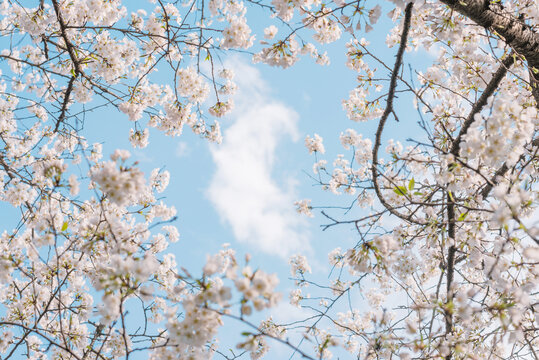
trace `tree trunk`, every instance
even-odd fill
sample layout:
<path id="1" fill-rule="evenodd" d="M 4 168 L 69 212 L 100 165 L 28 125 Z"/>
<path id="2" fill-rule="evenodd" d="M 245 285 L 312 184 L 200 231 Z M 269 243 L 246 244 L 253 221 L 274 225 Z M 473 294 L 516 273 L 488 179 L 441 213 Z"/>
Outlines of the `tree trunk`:
<path id="1" fill-rule="evenodd" d="M 521 20 L 512 14 L 505 11 L 502 3 L 493 3 L 489 0 L 439 0 L 443 3 L 447 5 L 452 9 L 472 20 L 476 23 L 492 32 L 496 33 L 518 54 L 523 56 L 527 60 L 530 71 L 530 84 L 532 88 L 532 93 L 536 101 L 536 105 L 539 109 L 539 66 L 539 34 Z"/>

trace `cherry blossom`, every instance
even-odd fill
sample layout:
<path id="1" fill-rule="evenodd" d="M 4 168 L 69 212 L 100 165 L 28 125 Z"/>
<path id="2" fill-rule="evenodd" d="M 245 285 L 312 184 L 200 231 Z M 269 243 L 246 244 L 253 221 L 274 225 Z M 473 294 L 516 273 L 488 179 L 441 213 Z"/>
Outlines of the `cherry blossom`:
<path id="1" fill-rule="evenodd" d="M 77 0 L 3 1 L 0 5 L 0 32 L 4 38 L 0 84 L 0 199 L 20 220 L 0 235 L 0 358 L 114 359 L 140 355 L 153 359 L 262 358 L 276 342 L 290 350 L 292 358 L 425 359 L 537 359 L 539 332 L 538 294 L 539 228 L 537 224 L 539 127 L 539 8 L 535 0 L 392 0 L 385 2 L 296 0 L 248 1 L 212 0 L 208 2 L 156 0 L 143 5 L 117 0 Z M 186 269 L 170 250 L 172 242 L 182 246 L 176 208 L 162 197 L 170 181 L 170 172 L 158 168 L 146 175 L 129 151 L 89 141 L 83 125 L 98 107 L 106 107 L 132 129 L 122 136 L 135 148 L 146 148 L 154 131 L 180 137 L 186 129 L 211 142 L 222 142 L 220 119 L 233 111 L 234 74 L 220 60 L 232 51 L 248 53 L 259 66 L 291 67 L 307 57 L 322 66 L 330 63 L 327 44 L 343 50 L 343 63 L 357 82 L 342 101 L 343 115 L 351 121 L 348 129 L 336 129 L 334 143 L 343 147 L 327 155 L 320 134 L 305 137 L 305 146 L 314 159 L 312 181 L 339 205 L 318 204 L 315 197 L 295 202 L 297 212 L 322 222 L 322 230 L 350 226 L 348 239 L 333 238 L 325 284 L 315 279 L 320 264 L 299 253 L 290 258 L 292 279 L 279 279 L 272 269 L 259 268 L 226 244 L 197 268 Z M 279 322 L 270 313 L 282 304 L 282 287 L 303 319 Z M 237 330 L 237 324 L 248 329 L 232 334 L 234 346 L 219 344 L 219 329 Z M 415 132 L 409 140 L 397 137 L 401 128 Z M 373 131 L 360 133 L 358 123 L 372 124 Z M 415 51 L 425 64 L 412 62 L 410 53 Z M 375 32 L 386 34 L 385 43 L 371 35 Z M 395 140 L 386 131 L 394 127 Z"/>

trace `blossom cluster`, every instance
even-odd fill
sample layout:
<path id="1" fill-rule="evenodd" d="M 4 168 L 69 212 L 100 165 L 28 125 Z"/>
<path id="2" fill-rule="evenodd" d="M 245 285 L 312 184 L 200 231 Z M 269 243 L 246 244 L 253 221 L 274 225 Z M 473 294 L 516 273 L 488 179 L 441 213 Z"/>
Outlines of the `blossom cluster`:
<path id="1" fill-rule="evenodd" d="M 330 359 L 337 346 L 362 359 L 443 359 L 532 358 L 538 346 L 539 229 L 537 225 L 538 132 L 537 49 L 519 42 L 524 37 L 531 44 L 539 42 L 539 8 L 534 0 L 508 0 L 480 5 L 475 1 L 391 0 L 386 6 L 392 29 L 387 32 L 386 45 L 399 55 L 390 57 L 364 36 L 379 25 L 383 6 L 364 0 L 354 2 L 302 0 L 181 2 L 163 0 L 138 10 L 119 0 L 51 0 L 32 3 L 8 1 L 0 3 L 0 33 L 10 42 L 0 52 L 0 199 L 18 220 L 0 234 L 0 357 L 42 359 L 126 358 L 139 351 L 154 359 L 208 359 L 225 348 L 217 340 L 219 329 L 229 320 L 249 327 L 235 346 L 257 360 L 268 353 L 271 338 L 305 358 Z M 299 253 L 289 260 L 294 283 L 289 300 L 305 317 L 282 325 L 270 318 L 255 326 L 247 320 L 257 310 L 263 316 L 280 304 L 277 276 L 247 263 L 241 267 L 229 246 L 208 257 L 203 267 L 188 270 L 168 249 L 180 239 L 176 208 L 161 201 L 171 180 L 169 172 L 156 168 L 147 177 L 125 149 L 112 152 L 106 144 L 87 142 L 84 123 L 104 105 L 133 122 L 128 137 L 134 147 L 144 148 L 150 143 L 150 127 L 172 136 L 180 136 L 187 125 L 197 135 L 217 143 L 221 141 L 220 123 L 211 119 L 225 116 L 233 110 L 234 73 L 220 65 L 221 50 L 252 51 L 254 61 L 286 68 L 308 55 L 324 66 L 330 63 L 324 45 L 342 41 L 347 65 L 359 82 L 342 104 L 347 117 L 357 125 L 340 133 L 342 151 L 332 160 L 322 158 L 326 151 L 320 134 L 305 137 L 306 150 L 315 157 L 313 180 L 325 191 L 341 196 L 339 206 L 324 208 L 325 229 L 350 224 L 353 229 L 328 256 L 330 271 L 328 284 L 315 284 L 307 258 Z M 261 35 L 254 33 L 246 12 L 254 7 L 272 14 Z M 297 212 L 309 216 L 322 207 L 309 199 L 296 202 Z M 420 50 L 426 64 L 406 65 L 411 50 Z M 359 132 L 359 122 L 370 122 L 376 129 L 372 138 Z M 388 140 L 387 127 L 396 127 L 395 140 Z M 288 338 L 293 331 L 304 340 L 295 343 Z M 402 141 L 409 131 L 413 141 Z"/>

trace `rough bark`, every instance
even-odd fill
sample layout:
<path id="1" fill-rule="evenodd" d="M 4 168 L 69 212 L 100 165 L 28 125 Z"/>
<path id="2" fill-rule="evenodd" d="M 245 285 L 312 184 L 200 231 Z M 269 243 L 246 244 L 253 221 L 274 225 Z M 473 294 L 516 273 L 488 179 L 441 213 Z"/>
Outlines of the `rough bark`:
<path id="1" fill-rule="evenodd" d="M 528 63 L 530 70 L 530 84 L 532 87 L 532 93 L 539 109 L 539 73 L 534 72 L 539 69 L 539 33 L 535 31 L 523 21 L 516 17 L 512 14 L 504 10 L 503 4 L 497 3 L 493 3 L 489 0 L 439 0 L 454 10 L 470 19 L 479 25 L 497 34 L 517 53 L 525 57 Z"/>

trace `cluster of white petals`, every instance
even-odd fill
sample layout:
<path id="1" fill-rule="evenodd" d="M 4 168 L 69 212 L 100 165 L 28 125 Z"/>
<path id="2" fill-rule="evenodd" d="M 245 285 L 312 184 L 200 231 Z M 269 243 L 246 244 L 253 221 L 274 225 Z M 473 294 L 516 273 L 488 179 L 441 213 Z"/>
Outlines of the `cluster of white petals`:
<path id="1" fill-rule="evenodd" d="M 318 134 L 314 134 L 312 138 L 310 136 L 306 136 L 305 141 L 305 145 L 307 148 L 310 154 L 314 153 L 312 152 L 317 152 L 323 154 L 325 153 L 325 149 L 323 143 L 323 139 Z"/>
<path id="2" fill-rule="evenodd" d="M 251 30 L 247 24 L 244 16 L 239 18 L 234 18 L 230 20 L 230 25 L 223 30 L 223 38 L 222 47 L 226 49 L 233 48 L 242 48 L 246 49 L 252 46 L 254 41 L 254 36 L 251 36 Z"/>
<path id="3" fill-rule="evenodd" d="M 5 1 L 0 2 L 0 32 L 5 40 L 0 54 L 0 196 L 4 225 L 0 237 L 0 359 L 115 359 L 141 356 L 153 359 L 210 359 L 215 356 L 261 358 L 269 352 L 272 339 L 291 351 L 291 357 L 314 359 L 344 358 L 373 359 L 536 359 L 539 346 L 539 229 L 537 217 L 539 166 L 539 8 L 536 0 L 475 1 L 391 0 L 385 4 L 369 1 L 270 0 L 149 1 L 151 5 L 118 0 Z M 134 148 L 146 148 L 154 131 L 177 137 L 188 127 L 198 136 L 219 144 L 222 139 L 220 122 L 234 109 L 234 71 L 221 65 L 224 51 L 251 52 L 253 61 L 287 69 L 306 56 L 323 66 L 330 63 L 327 48 L 343 45 L 343 62 L 357 82 L 341 105 L 355 127 L 340 132 L 341 150 L 327 160 L 322 137 L 317 134 L 304 138 L 308 154 L 314 154 L 313 181 L 336 202 L 326 208 L 309 199 L 294 202 L 298 213 L 311 217 L 322 208 L 323 230 L 350 225 L 353 232 L 332 237 L 327 284 L 317 284 L 318 263 L 299 253 L 290 258 L 289 302 L 303 318 L 277 322 L 271 311 L 282 311 L 278 277 L 252 265 L 248 255 L 242 265 L 229 245 L 206 257 L 206 263 L 187 269 L 184 250 L 176 223 L 178 212 L 164 201 L 171 181 L 169 171 L 154 168 L 147 177 L 127 150 L 115 150 L 106 143 L 90 143 L 84 124 L 105 107 L 104 116 L 132 122 L 127 138 Z M 236 328 L 247 328 L 232 345 L 219 342 L 219 332 Z M 267 11 L 270 23 L 263 22 L 259 12 Z M 385 43 L 379 40 L 379 31 L 385 31 Z M 256 25 L 246 14 L 256 13 Z M 257 325 L 248 319 L 257 312 Z M 387 21 L 379 20 L 387 10 Z"/>
<path id="4" fill-rule="evenodd" d="M 126 205 L 130 205 L 138 201 L 140 194 L 145 192 L 146 185 L 143 173 L 139 169 L 120 166 L 114 161 L 109 161 L 100 164 L 91 170 L 91 177 L 101 188 L 110 200 L 121 206 Z M 120 154 L 118 158 L 121 158 L 124 162 L 130 155 Z"/>
<path id="5" fill-rule="evenodd" d="M 181 96 L 189 98 L 192 101 L 196 103 L 203 102 L 207 97 L 209 93 L 209 87 L 200 74 L 192 67 L 187 68 L 178 70 L 177 75 L 178 80 L 177 87 L 178 91 Z"/>

